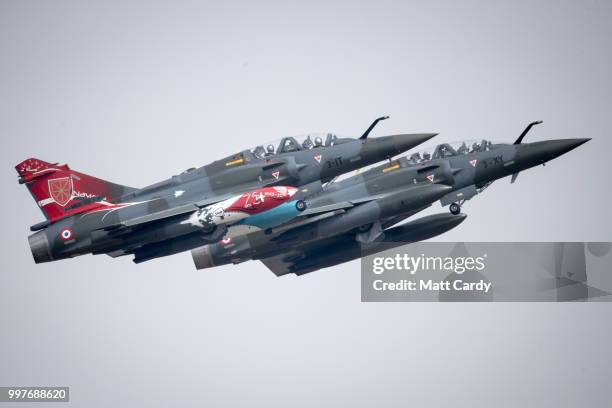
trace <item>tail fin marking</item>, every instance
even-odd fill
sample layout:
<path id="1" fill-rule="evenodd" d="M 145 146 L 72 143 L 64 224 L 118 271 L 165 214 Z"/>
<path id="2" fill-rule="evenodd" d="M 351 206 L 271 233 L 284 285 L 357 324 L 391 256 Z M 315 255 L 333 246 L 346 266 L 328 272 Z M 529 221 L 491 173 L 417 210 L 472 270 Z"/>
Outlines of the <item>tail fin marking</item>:
<path id="1" fill-rule="evenodd" d="M 25 184 L 48 220 L 53 222 L 66 217 L 110 205 L 123 195 L 136 189 L 113 183 L 72 170 L 65 164 L 50 163 L 34 158 L 25 160 L 14 167 L 19 175 L 19 182 Z"/>

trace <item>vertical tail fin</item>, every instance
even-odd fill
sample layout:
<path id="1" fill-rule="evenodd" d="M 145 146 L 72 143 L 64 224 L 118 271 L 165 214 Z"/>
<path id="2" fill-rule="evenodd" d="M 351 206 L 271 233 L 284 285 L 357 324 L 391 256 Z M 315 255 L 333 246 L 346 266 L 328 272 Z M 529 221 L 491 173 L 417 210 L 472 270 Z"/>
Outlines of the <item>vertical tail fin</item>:
<path id="1" fill-rule="evenodd" d="M 50 163 L 34 158 L 25 160 L 14 167 L 19 175 L 19 183 L 25 184 L 48 220 L 53 222 L 65 217 L 110 205 L 123 195 L 135 190 L 135 189 L 96 178 L 70 169 L 68 165 L 59 165 L 55 163 Z"/>

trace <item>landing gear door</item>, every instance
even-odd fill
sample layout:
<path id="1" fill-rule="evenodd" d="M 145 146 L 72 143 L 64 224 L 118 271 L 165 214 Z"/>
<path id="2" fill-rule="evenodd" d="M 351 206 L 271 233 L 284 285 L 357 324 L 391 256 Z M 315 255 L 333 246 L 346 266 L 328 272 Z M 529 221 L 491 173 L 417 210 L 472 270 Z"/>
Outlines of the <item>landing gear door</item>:
<path id="1" fill-rule="evenodd" d="M 468 186 L 456 191 L 453 191 L 444 196 L 440 201 L 442 206 L 445 206 L 455 202 L 461 203 L 465 201 L 470 199 L 478 193 L 478 192 L 474 184 Z"/>

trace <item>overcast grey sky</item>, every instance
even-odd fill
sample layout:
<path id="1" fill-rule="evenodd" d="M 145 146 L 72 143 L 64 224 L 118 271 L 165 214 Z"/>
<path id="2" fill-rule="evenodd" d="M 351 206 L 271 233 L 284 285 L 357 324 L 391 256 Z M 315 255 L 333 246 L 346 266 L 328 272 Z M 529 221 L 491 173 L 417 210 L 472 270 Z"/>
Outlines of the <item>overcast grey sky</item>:
<path id="1" fill-rule="evenodd" d="M 612 109 L 612 4 L 608 1 L 468 2 L 164 2 L 0 1 L 0 119 L 4 228 L 0 281 L 0 385 L 69 385 L 73 406 L 193 405 L 222 406 L 407 406 L 518 406 L 600 405 L 609 398 L 611 324 L 609 304 L 360 304 L 359 261 L 303 276 L 277 278 L 257 262 L 196 272 L 188 253 L 134 266 L 128 258 L 89 257 L 35 266 L 27 244 L 28 226 L 43 219 L 26 189 L 18 184 L 12 166 L 29 156 L 68 163 L 77 170 L 137 188 L 264 141 L 298 133 L 330 131 L 349 136 L 360 135 L 374 118 L 387 113 L 392 118 L 378 125 L 373 135 L 412 132 L 440 132 L 436 142 L 481 138 L 512 142 L 530 120 L 545 120 L 526 139 L 593 137 L 592 141 L 545 166 L 521 174 L 515 184 L 502 180 L 464 207 L 468 220 L 439 239 L 453 241 L 611 241 L 610 120 Z"/>

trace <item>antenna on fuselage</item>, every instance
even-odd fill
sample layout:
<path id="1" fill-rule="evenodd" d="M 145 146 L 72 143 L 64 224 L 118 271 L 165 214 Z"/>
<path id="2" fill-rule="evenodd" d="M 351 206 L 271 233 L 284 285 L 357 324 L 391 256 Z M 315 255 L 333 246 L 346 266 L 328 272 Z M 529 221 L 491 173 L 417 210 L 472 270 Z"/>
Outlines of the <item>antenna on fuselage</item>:
<path id="1" fill-rule="evenodd" d="M 366 139 L 371 131 L 380 121 L 385 120 L 389 118 L 389 116 L 384 116 L 376 119 L 363 134 L 359 139 L 363 140 Z"/>
<path id="2" fill-rule="evenodd" d="M 531 123 L 530 123 L 521 134 L 518 139 L 514 142 L 515 145 L 520 144 L 525 136 L 535 124 L 536 125 L 543 123 L 542 121 L 536 121 Z"/>

